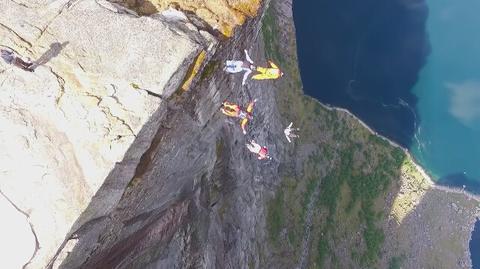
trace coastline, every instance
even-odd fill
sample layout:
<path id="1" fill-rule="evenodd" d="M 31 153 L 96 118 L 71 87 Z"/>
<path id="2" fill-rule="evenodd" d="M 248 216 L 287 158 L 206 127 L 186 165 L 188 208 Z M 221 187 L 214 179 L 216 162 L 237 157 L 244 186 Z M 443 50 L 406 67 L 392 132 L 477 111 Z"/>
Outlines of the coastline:
<path id="1" fill-rule="evenodd" d="M 476 200 L 480 203 L 480 195 L 475 194 L 470 192 L 463 188 L 445 186 L 439 185 L 433 180 L 431 175 L 422 167 L 408 149 L 407 149 L 386 137 L 380 134 L 374 130 L 363 121 L 348 110 L 344 108 L 337 107 L 322 103 L 317 99 L 305 94 L 305 95 L 319 103 L 321 106 L 330 111 L 339 111 L 345 113 L 349 115 L 357 121 L 371 133 L 380 138 L 388 142 L 392 146 L 401 149 L 412 161 L 416 169 L 420 172 L 423 177 L 427 179 L 432 188 L 438 190 L 443 191 L 449 193 L 453 193 L 462 194 L 468 197 L 468 198 Z"/>
<path id="2" fill-rule="evenodd" d="M 469 245 L 476 220 L 480 215 L 480 196 L 470 192 L 460 187 L 438 185 L 433 179 L 438 177 L 428 173 L 414 157 L 409 150 L 377 132 L 347 109 L 330 105 L 319 100 L 307 94 L 304 90 L 301 79 L 297 56 L 296 42 L 266 48 L 273 56 L 286 55 L 284 59 L 285 68 L 290 71 L 293 82 L 286 82 L 285 88 L 297 88 L 294 93 L 286 93 L 280 104 L 284 105 L 303 104 L 292 97 L 297 94 L 311 100 L 327 111 L 332 111 L 341 118 L 348 119 L 350 124 L 355 123 L 353 128 L 365 127 L 368 131 L 363 130 L 362 134 L 372 134 L 384 141 L 394 148 L 403 150 L 405 162 L 402 166 L 401 177 L 397 184 L 402 186 L 392 185 L 391 190 L 396 191 L 386 193 L 385 199 L 379 199 L 385 208 L 386 217 L 377 224 L 384 230 L 386 238 L 382 248 L 390 256 L 385 256 L 377 262 L 382 268 L 387 268 L 392 260 L 399 261 L 409 268 L 414 268 L 420 264 L 435 264 L 439 268 L 457 268 L 461 263 L 461 268 L 471 268 L 471 251 Z M 296 204 L 292 202 L 302 198 L 302 194 L 310 199 L 317 199 L 315 192 L 305 192 L 303 188 L 308 190 L 308 186 L 296 186 L 292 192 L 291 187 L 282 187 L 282 198 L 271 200 L 271 212 L 286 214 L 279 206 L 283 203 L 287 204 L 289 209 L 297 209 Z M 290 8 L 290 1 L 286 0 L 280 6 L 275 6 L 278 18 L 277 23 L 282 24 L 278 28 L 270 26 L 271 33 L 267 32 L 266 39 L 272 43 L 274 30 L 279 28 L 283 30 L 282 37 L 290 37 L 295 34 L 291 14 L 284 11 Z M 295 227 L 304 225 L 294 215 L 284 220 L 288 229 L 290 244 L 294 244 L 297 232 Z M 346 246 L 351 246 L 350 242 L 337 242 L 335 249 L 330 251 L 337 253 L 345 254 Z M 310 238 L 313 244 L 319 245 L 321 241 L 319 233 L 323 236 L 325 230 L 317 230 L 317 234 Z M 300 108 L 298 112 L 286 113 L 291 118 L 312 110 Z M 342 225 L 337 230 L 344 231 L 351 231 L 350 224 Z M 313 253 L 310 263 L 316 263 L 321 254 Z M 399 223 L 393 214 L 399 212 L 404 218 Z M 354 260 L 348 255 L 340 261 Z M 282 251 L 289 251 L 288 246 L 283 246 Z M 358 224 L 353 217 L 354 222 L 342 222 Z M 318 222 L 311 227 L 320 226 Z M 343 220 L 353 220 L 346 218 L 342 215 Z M 307 234 L 300 228 L 302 234 Z M 404 173 L 403 167 L 408 171 Z M 355 233 L 352 238 L 359 234 Z"/>
<path id="3" fill-rule="evenodd" d="M 304 94 L 318 103 L 324 108 L 330 111 L 335 111 L 347 114 L 368 130 L 372 134 L 384 140 L 394 147 L 399 148 L 403 151 L 410 160 L 414 167 L 425 180 L 429 189 L 435 191 L 451 194 L 456 194 L 464 196 L 467 200 L 473 200 L 480 204 L 480 196 L 476 194 L 469 192 L 465 188 L 451 187 L 439 185 L 433 180 L 431 175 L 421 166 L 410 152 L 405 148 L 393 141 L 375 131 L 363 121 L 348 110 L 344 108 L 336 107 L 325 104 L 314 98 L 308 95 Z M 467 221 L 466 226 L 470 235 L 463 243 L 466 250 L 465 257 L 468 257 L 468 263 L 466 268 L 473 268 L 472 254 L 470 248 L 470 242 L 472 238 L 472 234 L 474 231 L 476 222 L 480 220 L 480 207 L 477 206 L 477 212 L 472 212 L 473 218 Z M 450 201 L 451 198 L 447 198 L 453 205 L 456 202 Z"/>

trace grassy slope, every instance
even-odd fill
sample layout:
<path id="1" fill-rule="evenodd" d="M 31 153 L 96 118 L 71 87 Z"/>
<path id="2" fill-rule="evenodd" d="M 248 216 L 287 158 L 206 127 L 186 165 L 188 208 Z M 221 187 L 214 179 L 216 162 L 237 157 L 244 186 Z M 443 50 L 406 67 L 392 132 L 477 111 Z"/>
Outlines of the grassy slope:
<path id="1" fill-rule="evenodd" d="M 314 199 L 313 214 L 308 267 L 317 268 L 374 267 L 379 257 L 382 244 L 384 240 L 384 233 L 381 227 L 388 208 L 385 204 L 386 195 L 397 188 L 399 184 L 394 184 L 400 176 L 400 168 L 406 156 L 401 150 L 389 146 L 387 142 L 371 134 L 352 117 L 342 112 L 328 110 L 311 98 L 304 96 L 301 87 L 294 44 L 288 44 L 282 47 L 278 43 L 280 30 L 271 7 L 265 16 L 263 30 L 266 52 L 269 57 L 278 60 L 286 73 L 286 78 L 277 84 L 277 102 L 283 117 L 290 119 L 301 129 L 301 137 L 291 151 L 292 160 L 300 160 L 300 166 L 283 168 L 283 181 L 275 196 L 268 204 L 267 226 L 269 230 L 270 244 L 285 268 L 292 268 L 298 263 L 304 236 L 305 219 L 308 203 Z M 402 261 L 398 258 L 392 258 L 392 269 Z M 287 29 L 290 38 L 294 37 L 293 29 Z M 314 197 L 315 188 L 320 187 L 319 195 Z"/>

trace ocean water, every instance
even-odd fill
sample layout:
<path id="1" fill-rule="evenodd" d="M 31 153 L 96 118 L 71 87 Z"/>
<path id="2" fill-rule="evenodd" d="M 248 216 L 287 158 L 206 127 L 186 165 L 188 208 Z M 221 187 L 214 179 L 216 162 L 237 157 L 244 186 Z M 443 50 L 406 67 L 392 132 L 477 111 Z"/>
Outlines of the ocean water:
<path id="1" fill-rule="evenodd" d="M 451 186 L 464 187 L 471 192 L 480 193 L 480 0 L 324 0 L 308 1 L 296 0 L 293 5 L 297 39 L 299 64 L 305 93 L 316 98 L 324 103 L 348 109 L 381 134 L 406 147 L 438 183 Z M 477 223 L 476 236 L 472 241 L 471 248 L 475 268 L 480 268 L 479 234 L 480 224 Z"/>
<path id="2" fill-rule="evenodd" d="M 425 27 L 428 11 L 426 4 L 422 1 L 388 0 L 318 0 L 314 1 L 294 1 L 294 18 L 296 26 L 299 62 L 305 92 L 325 103 L 346 108 L 358 116 L 374 129 L 384 135 L 407 147 L 411 145 L 414 138 L 417 120 L 415 108 L 417 103 L 417 97 L 410 91 L 417 81 L 418 74 L 425 62 L 430 50 Z"/>
<path id="3" fill-rule="evenodd" d="M 444 0 L 427 0 L 429 15 L 427 22 L 427 30 L 432 48 L 426 64 L 420 73 L 419 80 L 413 89 L 413 93 L 418 97 L 417 110 L 419 116 L 422 120 L 418 125 L 411 149 L 417 159 L 443 184 L 460 186 L 464 185 L 473 192 L 480 193 L 480 19 L 480 0 L 462 0 L 458 1 Z"/>

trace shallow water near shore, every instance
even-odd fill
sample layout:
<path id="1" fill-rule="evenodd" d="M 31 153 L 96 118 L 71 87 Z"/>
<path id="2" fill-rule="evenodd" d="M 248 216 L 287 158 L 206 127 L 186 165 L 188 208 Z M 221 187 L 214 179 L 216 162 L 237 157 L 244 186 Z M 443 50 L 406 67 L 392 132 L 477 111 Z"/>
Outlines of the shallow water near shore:
<path id="1" fill-rule="evenodd" d="M 480 29 L 480 17 L 477 13 L 480 8 L 480 2 L 475 0 L 451 1 L 447 0 L 428 0 L 429 16 L 427 23 L 427 29 L 432 47 L 431 55 L 427 58 L 427 63 L 420 73 L 419 80 L 413 89 L 414 94 L 418 97 L 418 116 L 422 119 L 417 128 L 411 150 L 420 163 L 433 174 L 435 179 L 444 185 L 464 186 L 472 192 L 480 193 L 480 64 L 480 37 L 477 33 Z"/>
<path id="2" fill-rule="evenodd" d="M 334 1 L 321 0 L 317 1 L 294 1 L 294 18 L 296 27 L 299 64 L 305 93 L 316 98 L 323 103 L 348 109 L 376 131 L 407 148 L 438 184 L 463 188 L 474 193 L 480 193 L 480 34 L 480 18 L 477 14 L 480 9 L 480 1 L 472 0 L 451 1 L 447 0 L 420 0 L 414 1 L 392 0 L 342 0 Z M 479 260 L 480 250 L 472 249 L 474 268 L 480 268 Z M 480 239 L 476 237 L 471 245 L 480 245 Z"/>

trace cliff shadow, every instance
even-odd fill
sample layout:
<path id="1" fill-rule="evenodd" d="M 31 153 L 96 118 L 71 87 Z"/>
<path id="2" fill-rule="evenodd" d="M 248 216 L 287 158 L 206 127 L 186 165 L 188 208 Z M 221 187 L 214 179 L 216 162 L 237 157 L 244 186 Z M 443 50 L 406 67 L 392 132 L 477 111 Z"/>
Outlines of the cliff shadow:
<path id="1" fill-rule="evenodd" d="M 52 268 L 56 267 L 63 268 L 71 268 L 69 264 L 65 265 L 62 259 L 66 257 L 62 253 L 70 241 L 79 239 L 81 244 L 83 239 L 82 236 L 95 228 L 100 230 L 106 226 L 105 222 L 110 214 L 117 206 L 123 195 L 125 190 L 139 172 L 136 170 L 145 152 L 148 152 L 150 148 L 155 147 L 155 141 L 160 140 L 162 131 L 161 122 L 167 111 L 165 104 L 159 107 L 159 108 L 145 124 L 139 132 L 134 140 L 126 152 L 122 161 L 116 163 L 95 194 L 91 199 L 88 205 L 72 226 L 69 232 L 53 257 L 51 258 L 47 268 Z M 80 249 L 79 252 L 85 251 L 85 249 Z M 72 251 L 77 251 L 76 247 Z"/>
<path id="2" fill-rule="evenodd" d="M 121 5 L 136 12 L 138 15 L 143 16 L 148 16 L 157 13 L 158 11 L 157 7 L 150 1 L 148 0 L 136 0 L 130 1 L 120 0 L 118 1 L 114 0 L 110 0 L 108 1 L 112 3 Z"/>

